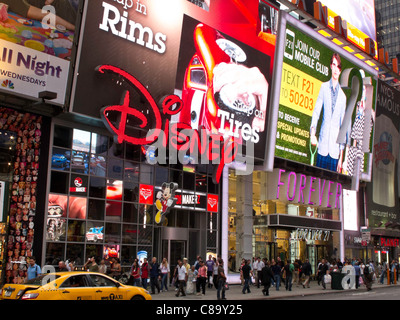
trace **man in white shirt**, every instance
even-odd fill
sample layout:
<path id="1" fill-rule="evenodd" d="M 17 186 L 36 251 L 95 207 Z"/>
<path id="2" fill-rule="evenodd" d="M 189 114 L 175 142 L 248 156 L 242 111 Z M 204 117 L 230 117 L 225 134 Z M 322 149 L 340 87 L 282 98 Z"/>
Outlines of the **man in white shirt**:
<path id="1" fill-rule="evenodd" d="M 254 261 L 252 266 L 254 278 L 255 282 L 254 285 L 257 285 L 258 281 L 258 274 L 257 270 L 258 266 L 258 259 L 257 257 Z"/>
<path id="2" fill-rule="evenodd" d="M 257 283 L 257 288 L 260 288 L 260 283 L 262 279 L 262 269 L 263 269 L 265 265 L 263 261 L 262 262 L 260 257 L 258 257 L 257 260 L 257 269 L 254 269 L 254 271 L 257 271 L 257 278 L 256 285 Z"/>
<path id="3" fill-rule="evenodd" d="M 179 287 L 176 297 L 179 297 L 179 294 L 182 293 L 182 296 L 186 296 L 184 289 L 184 287 L 186 283 L 188 275 L 187 274 L 187 270 L 185 266 L 183 264 L 181 260 L 179 260 L 179 263 L 177 267 L 178 271 L 178 277 Z"/>

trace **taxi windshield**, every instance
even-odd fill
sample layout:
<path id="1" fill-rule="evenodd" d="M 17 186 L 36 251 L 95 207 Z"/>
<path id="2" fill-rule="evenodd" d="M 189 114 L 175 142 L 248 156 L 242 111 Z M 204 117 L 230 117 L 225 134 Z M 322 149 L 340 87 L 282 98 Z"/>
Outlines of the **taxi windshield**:
<path id="1" fill-rule="evenodd" d="M 33 279 L 27 280 L 25 283 L 25 284 L 41 286 L 46 284 L 50 282 L 55 280 L 61 276 L 53 274 L 51 275 L 47 274 L 43 274 Z"/>

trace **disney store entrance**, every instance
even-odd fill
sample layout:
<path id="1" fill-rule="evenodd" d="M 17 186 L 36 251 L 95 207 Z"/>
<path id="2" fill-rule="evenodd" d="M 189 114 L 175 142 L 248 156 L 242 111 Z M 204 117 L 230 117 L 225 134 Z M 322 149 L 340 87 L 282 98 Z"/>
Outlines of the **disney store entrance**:
<path id="1" fill-rule="evenodd" d="M 192 265 L 196 259 L 197 255 L 201 254 L 202 251 L 206 249 L 204 238 L 202 239 L 200 230 L 194 230 L 181 228 L 169 227 L 162 227 L 161 234 L 162 239 L 161 242 L 161 251 L 160 264 L 163 258 L 166 258 L 170 267 L 170 277 L 169 282 L 171 282 L 173 273 L 179 259 L 187 258 L 190 265 Z"/>
<path id="2" fill-rule="evenodd" d="M 172 273 L 179 259 L 187 258 L 190 265 L 193 265 L 199 254 L 204 260 L 209 252 L 216 254 L 218 251 L 218 213 L 214 213 L 206 209 L 208 207 L 204 205 L 200 202 L 194 209 L 184 208 L 174 208 L 170 210 L 166 216 L 163 224 L 156 227 L 157 232 L 154 233 L 157 237 L 155 240 L 159 249 L 155 253 L 161 263 L 163 257 L 167 259 Z M 179 201 L 176 206 L 180 206 Z"/>
<path id="3" fill-rule="evenodd" d="M 169 263 L 171 273 L 169 274 L 171 275 L 170 280 L 170 282 L 173 274 L 173 271 L 175 268 L 177 264 L 178 259 L 181 259 L 186 256 L 187 245 L 187 241 L 183 240 L 162 240 L 162 255 L 163 259 L 165 257 Z"/>

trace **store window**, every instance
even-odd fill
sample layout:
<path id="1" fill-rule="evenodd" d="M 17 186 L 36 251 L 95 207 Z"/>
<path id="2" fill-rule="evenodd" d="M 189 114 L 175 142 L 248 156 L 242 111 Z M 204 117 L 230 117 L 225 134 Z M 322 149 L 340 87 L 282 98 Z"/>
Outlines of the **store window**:
<path id="1" fill-rule="evenodd" d="M 340 221 L 339 209 L 325 208 L 314 205 L 308 205 L 279 200 L 274 198 L 275 193 L 271 191 L 271 186 L 268 179 L 268 173 L 262 172 L 253 172 L 252 189 L 252 257 L 266 258 L 270 260 L 279 258 L 283 261 L 287 259 L 293 261 L 297 259 L 303 261 L 308 257 L 314 269 L 319 259 L 333 256 L 335 247 L 339 248 L 339 233 L 326 230 L 312 230 L 301 238 L 299 235 L 306 230 L 296 234 L 297 226 L 271 227 L 268 215 L 284 215 L 300 217 L 307 219 L 322 219 L 332 221 Z M 228 271 L 238 273 L 242 257 L 241 256 L 240 239 L 243 239 L 243 230 L 240 226 L 244 217 L 242 210 L 244 196 L 238 184 L 239 177 L 235 175 L 234 170 L 229 170 L 228 226 Z"/>
<path id="2" fill-rule="evenodd" d="M 46 249 L 46 263 L 57 265 L 58 260 L 74 260 L 76 266 L 80 268 L 91 255 L 108 260 L 113 257 L 120 259 L 123 267 L 129 268 L 138 252 L 145 251 L 149 257 L 158 253 L 158 238 L 161 234 L 160 227 L 187 228 L 197 231 L 205 226 L 204 247 L 216 253 L 218 242 L 218 213 L 210 214 L 207 210 L 207 193 L 219 194 L 218 185 L 214 184 L 207 166 L 202 165 L 194 172 L 181 165 L 150 165 L 146 162 L 141 147 L 128 144 L 115 144 L 110 136 L 83 130 L 69 128 L 55 124 L 53 144 L 51 151 L 52 161 L 50 177 L 50 189 L 47 218 Z M 169 211 L 162 226 L 155 224 L 154 220 L 157 209 L 155 205 L 139 203 L 139 185 L 153 185 L 155 191 L 165 182 L 176 182 L 180 188 L 175 194 L 182 194 L 183 190 L 202 193 L 199 202 L 194 204 L 192 209 L 174 208 Z"/>

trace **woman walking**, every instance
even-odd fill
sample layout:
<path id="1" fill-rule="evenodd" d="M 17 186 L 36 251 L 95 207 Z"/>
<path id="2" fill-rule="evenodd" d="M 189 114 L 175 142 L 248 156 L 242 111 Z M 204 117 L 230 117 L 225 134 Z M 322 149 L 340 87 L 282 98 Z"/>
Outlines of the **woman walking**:
<path id="1" fill-rule="evenodd" d="M 170 268 L 168 262 L 166 258 L 163 258 L 160 268 L 161 276 L 161 291 L 163 292 L 168 291 L 168 277 L 170 270 Z"/>
<path id="2" fill-rule="evenodd" d="M 131 275 L 133 280 L 133 285 L 136 286 L 140 286 L 141 284 L 141 280 L 140 267 L 138 263 L 138 261 L 134 261 L 132 267 L 131 271 Z"/>

